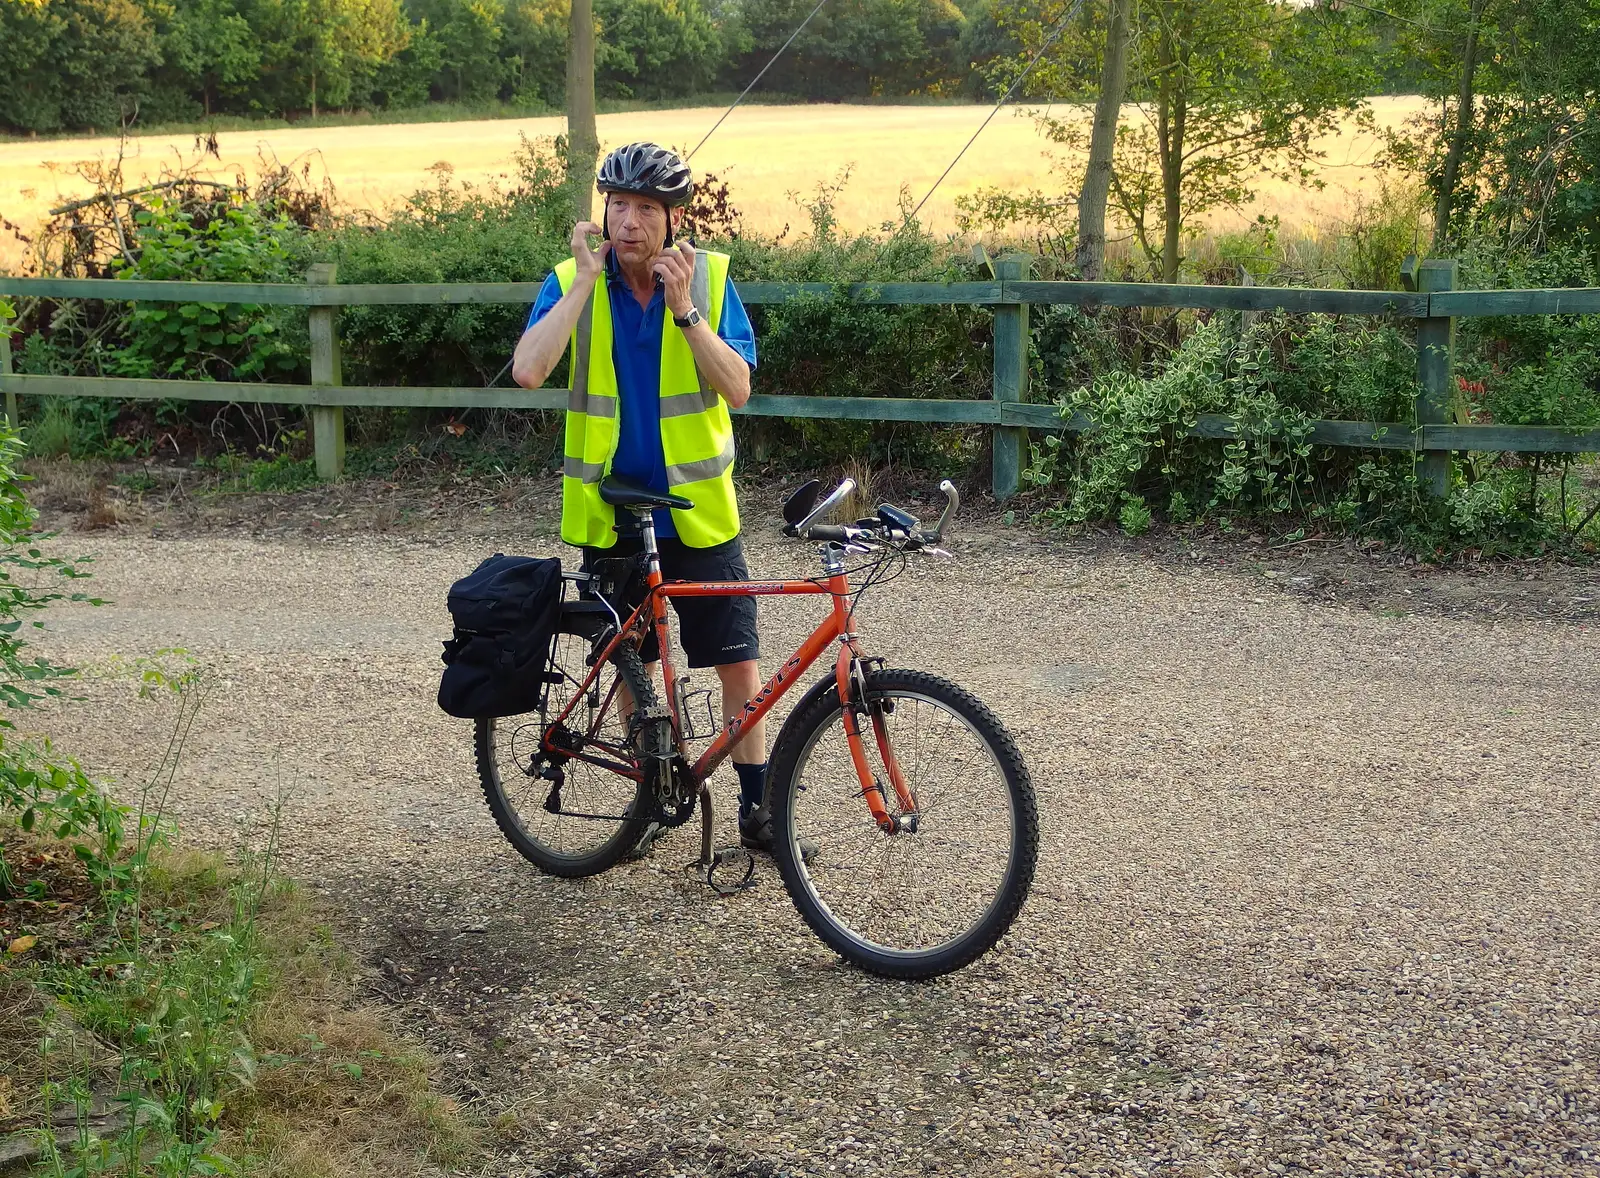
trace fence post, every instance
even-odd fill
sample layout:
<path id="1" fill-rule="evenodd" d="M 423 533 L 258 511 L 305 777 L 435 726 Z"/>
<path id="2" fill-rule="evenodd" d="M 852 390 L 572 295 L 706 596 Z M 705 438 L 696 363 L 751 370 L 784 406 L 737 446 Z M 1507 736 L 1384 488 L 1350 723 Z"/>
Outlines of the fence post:
<path id="1" fill-rule="evenodd" d="M 1415 402 L 1416 418 L 1419 426 L 1450 421 L 1452 399 L 1455 322 L 1453 316 L 1430 316 L 1419 320 L 1417 339 L 1417 377 L 1422 390 Z M 1455 290 L 1458 268 L 1456 259 L 1431 259 L 1419 262 L 1408 258 L 1401 272 L 1404 284 L 1420 294 Z M 1449 492 L 1451 455 L 1449 451 L 1427 450 L 1422 452 L 1419 474 L 1429 493 L 1436 498 L 1444 498 Z"/>
<path id="2" fill-rule="evenodd" d="M 1029 366 L 1029 309 L 1026 303 L 996 305 L 993 317 L 993 397 L 996 403 L 1026 401 L 1028 392 Z M 992 488 L 995 499 L 1004 500 L 1015 494 L 1019 488 L 1021 470 L 1027 454 L 1028 441 L 1026 428 L 998 425 L 994 428 L 992 447 Z M 1002 282 L 1024 280 L 1030 276 L 1035 259 L 1028 253 L 1013 253 L 994 260 L 994 274 Z"/>
<path id="3" fill-rule="evenodd" d="M 11 429 L 15 430 L 20 427 L 16 392 L 7 386 L 4 399 L 6 422 Z M 0 331 L 0 375 L 9 376 L 13 374 L 13 362 L 9 335 Z"/>
<path id="4" fill-rule="evenodd" d="M 312 306 L 309 311 L 311 381 L 314 386 L 342 386 L 341 362 L 337 324 L 338 307 Z M 343 406 L 312 405 L 309 410 L 317 475 L 320 479 L 333 480 L 343 474 L 346 441 Z M 332 263 L 319 263 L 310 267 L 306 278 L 307 284 L 330 285 L 336 282 L 336 266 Z"/>

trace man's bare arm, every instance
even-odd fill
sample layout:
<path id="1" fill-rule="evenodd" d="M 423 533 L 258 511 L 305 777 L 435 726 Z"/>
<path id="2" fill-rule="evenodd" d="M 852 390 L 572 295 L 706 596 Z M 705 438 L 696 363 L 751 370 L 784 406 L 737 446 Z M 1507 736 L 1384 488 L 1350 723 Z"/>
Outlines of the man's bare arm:
<path id="1" fill-rule="evenodd" d="M 600 234 L 601 227 L 591 221 L 575 225 L 572 241 L 573 254 L 577 262 L 577 273 L 571 288 L 542 319 L 524 332 L 515 349 L 512 364 L 512 379 L 523 388 L 536 388 L 542 386 L 567 349 L 572 333 L 604 267 L 604 259 L 610 248 L 610 242 L 603 243 L 597 252 L 589 249 L 587 237 Z"/>
<path id="2" fill-rule="evenodd" d="M 694 356 L 697 365 L 712 388 L 725 399 L 732 408 L 739 408 L 747 403 L 751 394 L 751 370 L 746 360 L 702 320 L 697 326 L 683 330 Z"/>

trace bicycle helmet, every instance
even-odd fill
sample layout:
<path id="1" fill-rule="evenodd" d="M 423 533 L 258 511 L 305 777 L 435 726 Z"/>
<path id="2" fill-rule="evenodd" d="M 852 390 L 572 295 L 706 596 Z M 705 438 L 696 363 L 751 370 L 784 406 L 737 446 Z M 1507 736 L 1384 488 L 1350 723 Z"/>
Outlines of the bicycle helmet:
<path id="1" fill-rule="evenodd" d="M 638 142 L 615 149 L 603 161 L 596 179 L 596 187 L 600 193 L 622 192 L 647 196 L 659 200 L 668 208 L 686 204 L 692 196 L 693 183 L 690 169 L 676 153 L 653 143 Z"/>

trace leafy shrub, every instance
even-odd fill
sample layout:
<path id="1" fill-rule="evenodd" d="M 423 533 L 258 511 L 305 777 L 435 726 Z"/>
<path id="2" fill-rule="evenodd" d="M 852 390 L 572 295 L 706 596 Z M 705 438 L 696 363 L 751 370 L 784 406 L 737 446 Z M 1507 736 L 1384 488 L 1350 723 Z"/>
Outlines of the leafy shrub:
<path id="1" fill-rule="evenodd" d="M 76 670 L 30 653 L 21 635 L 25 627 L 43 628 L 33 615 L 59 601 L 102 602 L 67 586 L 87 576 L 77 562 L 46 554 L 37 544 L 46 537 L 32 532 L 37 514 L 26 499 L 16 465 L 24 447 L 15 431 L 0 424 L 0 704 L 9 710 L 26 709 L 45 699 L 64 696 L 60 681 L 76 676 Z M 115 850 L 121 831 L 120 816 L 75 763 L 51 758 L 48 751 L 12 738 L 16 724 L 0 712 L 0 815 L 13 817 L 26 831 L 42 820 L 63 836 L 94 830 Z M 14 884 L 9 870 L 0 859 L 0 895 Z"/>
<path id="2" fill-rule="evenodd" d="M 314 458 L 295 458 L 291 450 L 260 458 L 253 458 L 237 453 L 223 453 L 210 463 L 226 481 L 224 486 L 230 489 L 260 492 L 293 492 L 316 485 L 318 481 Z M 294 442 L 303 441 L 304 433 L 298 431 L 287 440 Z"/>
<path id="3" fill-rule="evenodd" d="M 757 334 L 759 361 L 752 387 L 757 393 L 863 397 L 986 398 L 992 394 L 992 317 L 987 309 L 960 305 L 888 306 L 859 302 L 843 289 L 825 294 L 807 294 L 784 303 L 749 308 Z M 895 281 L 963 282 L 978 277 L 971 260 L 909 218 L 909 204 L 903 195 L 899 225 L 884 225 L 884 234 L 846 234 L 839 229 L 835 204 L 850 174 L 847 169 L 797 204 L 809 224 L 810 235 L 791 245 L 780 237 L 743 237 L 716 244 L 730 253 L 737 282 L 876 283 Z M 848 456 L 921 465 L 968 461 L 978 453 L 974 431 L 804 419 L 742 423 L 766 448 L 781 447 L 803 462 L 840 461 Z"/>
<path id="4" fill-rule="evenodd" d="M 1196 327 L 1172 356 L 1148 377 L 1113 368 L 1057 398 L 1063 416 L 1088 425 L 1074 440 L 1034 446 L 1034 459 L 1025 477 L 1035 486 L 1061 485 L 1067 496 L 1059 514 L 1072 521 L 1119 518 L 1130 532 L 1148 527 L 1146 498 L 1160 491 L 1186 516 L 1191 500 L 1212 506 L 1283 513 L 1306 508 L 1315 473 L 1309 436 L 1311 413 L 1321 409 L 1316 394 L 1335 384 L 1357 384 L 1373 342 L 1387 339 L 1387 328 L 1330 334 L 1316 316 L 1301 327 L 1282 317 L 1267 318 L 1241 335 L 1235 323 L 1219 316 Z M 1226 419 L 1229 436 L 1221 439 L 1191 436 L 1204 415 Z M 1376 389 L 1366 395 L 1367 407 L 1393 411 Z"/>
<path id="5" fill-rule="evenodd" d="M 120 376 L 240 380 L 292 372 L 303 366 L 296 350 L 283 340 L 282 315 L 259 306 L 208 302 L 171 304 L 143 301 L 133 304 L 126 326 L 126 344 L 114 353 L 112 367 Z M 292 280 L 291 245 L 300 231 L 288 218 L 251 204 L 209 209 L 198 214 L 159 196 L 135 215 L 136 231 L 132 255 L 114 261 L 115 276 L 125 279 L 230 282 L 283 282 Z"/>
<path id="6" fill-rule="evenodd" d="M 1552 425 L 1578 429 L 1600 427 L 1600 315 L 1529 315 L 1465 319 L 1460 326 L 1462 390 L 1476 419 L 1511 424 Z M 1564 245 L 1540 254 L 1506 250 L 1478 241 L 1462 256 L 1462 285 L 1472 289 L 1580 287 L 1600 285 L 1600 268 L 1586 242 Z"/>
<path id="7" fill-rule="evenodd" d="M 416 193 L 384 224 L 338 226 L 306 243 L 307 257 L 337 263 L 340 283 L 521 282 L 540 280 L 570 250 L 571 212 L 558 143 L 523 139 L 517 158 L 518 185 L 507 192 L 454 184 L 447 169 L 438 169 L 436 186 Z M 352 383 L 484 386 L 502 372 L 527 316 L 527 306 L 496 304 L 346 307 L 339 318 L 346 379 Z"/>

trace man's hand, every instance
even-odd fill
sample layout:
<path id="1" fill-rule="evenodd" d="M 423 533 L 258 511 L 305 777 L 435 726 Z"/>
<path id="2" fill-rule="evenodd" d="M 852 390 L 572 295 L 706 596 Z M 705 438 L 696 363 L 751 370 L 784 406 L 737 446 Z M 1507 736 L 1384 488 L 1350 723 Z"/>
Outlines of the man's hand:
<path id="1" fill-rule="evenodd" d="M 695 250 L 687 241 L 679 242 L 675 248 L 669 247 L 653 260 L 651 270 L 663 280 L 665 305 L 675 318 L 686 318 L 693 307 L 691 286 L 695 263 Z"/>
<path id="2" fill-rule="evenodd" d="M 604 240 L 597 251 L 589 247 L 589 237 L 603 234 L 602 226 L 591 221 L 583 221 L 575 225 L 571 241 L 572 254 L 576 262 L 578 279 L 597 280 L 603 271 L 605 260 L 611 249 L 612 243 Z"/>

